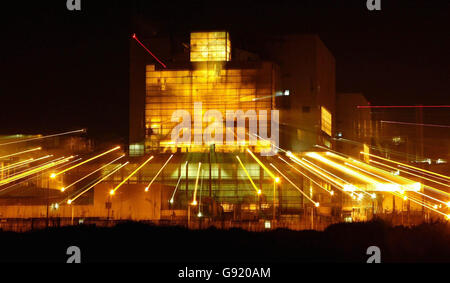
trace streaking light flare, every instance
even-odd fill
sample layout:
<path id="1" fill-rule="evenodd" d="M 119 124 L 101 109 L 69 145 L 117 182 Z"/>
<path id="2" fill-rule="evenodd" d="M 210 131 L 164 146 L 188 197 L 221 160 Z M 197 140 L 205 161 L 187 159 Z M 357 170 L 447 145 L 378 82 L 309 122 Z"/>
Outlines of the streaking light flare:
<path id="1" fill-rule="evenodd" d="M 170 161 L 174 155 L 172 154 L 160 169 L 157 173 L 152 179 L 148 186 L 145 188 L 145 192 L 148 192 L 150 188 L 153 183 L 163 170 Z"/>
<path id="2" fill-rule="evenodd" d="M 82 162 L 71 167 L 61 171 L 57 173 L 52 173 L 50 177 L 53 179 L 62 174 L 73 169 L 78 167 L 91 161 L 101 157 L 107 154 L 122 148 L 119 146 L 112 149 L 100 154 L 93 157 Z"/>
<path id="3" fill-rule="evenodd" d="M 194 193 L 193 198 L 192 205 L 196 206 L 197 204 L 196 196 L 197 194 L 198 182 L 200 174 L 200 171 L 202 163 L 200 162 L 199 161 L 197 172 L 195 185 L 194 189 Z"/>
<path id="4" fill-rule="evenodd" d="M 317 207 L 319 206 L 319 203 L 313 200 L 305 193 L 294 183 L 288 178 L 276 167 L 271 162 L 270 165 L 271 166 L 285 179 L 292 185 L 306 198 L 310 201 Z"/>
<path id="5" fill-rule="evenodd" d="M 118 158 L 115 159 L 101 167 L 88 174 L 81 178 L 69 185 L 65 187 L 61 188 L 61 192 L 63 192 L 80 182 L 85 179 L 92 175 L 108 166 L 113 163 L 119 160 L 125 156 L 126 155 L 123 155 Z"/>
<path id="6" fill-rule="evenodd" d="M 44 136 L 39 136 L 39 137 L 22 140 L 11 142 L 0 144 L 0 146 L 14 144 L 31 141 L 43 139 L 54 137 L 71 134 L 77 133 L 86 132 L 85 129 L 81 129 L 83 130 L 79 130 L 62 133 L 50 135 Z"/>
<path id="7" fill-rule="evenodd" d="M 260 194 L 262 193 L 260 189 L 258 189 L 258 188 L 253 181 L 248 171 L 244 165 L 239 157 L 240 156 L 236 156 L 236 157 L 245 173 L 246 173 L 246 175 L 250 182 L 252 186 L 255 190 L 258 195 L 262 195 Z"/>
<path id="8" fill-rule="evenodd" d="M 153 156 L 152 156 L 149 158 L 136 169 L 120 183 L 112 190 L 110 191 L 110 195 L 114 195 L 117 190 L 127 181 L 134 175 L 149 162 L 155 157 Z"/>
<path id="9" fill-rule="evenodd" d="M 100 183 L 107 178 L 118 171 L 129 163 L 130 162 L 126 162 L 126 163 L 117 166 L 109 173 L 96 182 L 80 193 L 73 198 L 68 200 L 67 203 L 68 204 L 70 205 L 77 199 L 82 195 L 87 192 L 95 186 Z"/>
<path id="10" fill-rule="evenodd" d="M 42 149 L 42 147 L 40 147 L 32 149 L 19 152 L 16 153 L 3 156 L 0 157 L 0 159 L 3 159 L 19 155 L 31 152 L 37 151 Z"/>

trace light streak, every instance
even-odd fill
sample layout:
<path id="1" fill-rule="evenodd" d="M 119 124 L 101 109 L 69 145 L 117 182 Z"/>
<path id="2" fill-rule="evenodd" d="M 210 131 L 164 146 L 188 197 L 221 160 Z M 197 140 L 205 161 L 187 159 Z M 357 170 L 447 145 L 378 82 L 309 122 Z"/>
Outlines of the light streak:
<path id="1" fill-rule="evenodd" d="M 123 155 L 118 158 L 115 159 L 101 167 L 90 173 L 81 178 L 76 181 L 65 187 L 61 188 L 61 192 L 63 192 L 75 185 L 81 181 L 87 178 L 92 175 L 108 166 L 113 163 L 119 160 L 125 156 L 126 155 Z"/>
<path id="2" fill-rule="evenodd" d="M 335 183 L 336 187 L 353 198 L 356 199 L 353 194 L 357 194 L 360 200 L 363 196 L 360 194 L 354 193 L 354 191 L 359 190 L 363 193 L 370 196 L 372 198 L 374 198 L 374 195 L 369 193 L 364 190 L 358 188 L 347 181 L 337 176 L 317 165 L 304 158 L 301 160 L 294 155 L 290 152 L 288 152 L 288 157 L 296 163 L 304 167 L 308 170 L 314 170 L 312 173 L 316 175 L 319 174 L 333 183 Z M 322 172 L 325 172 L 331 176 L 332 176 L 338 180 L 342 181 L 344 183 L 340 183 L 326 175 Z M 349 190 L 352 193 L 348 193 Z M 304 163 L 307 162 L 308 164 Z"/>
<path id="3" fill-rule="evenodd" d="M 305 155 L 309 157 L 310 157 L 330 166 L 352 176 L 369 183 L 377 185 L 381 183 L 378 182 L 374 179 L 367 176 L 363 174 L 361 174 L 351 169 L 330 160 L 330 159 L 323 157 L 318 154 L 313 152 L 310 152 Z"/>
<path id="4" fill-rule="evenodd" d="M 447 197 L 450 196 L 450 193 L 448 193 L 446 192 L 435 188 L 427 185 L 423 185 L 424 188 L 430 190 L 431 190 L 439 194 L 447 196 Z"/>
<path id="5" fill-rule="evenodd" d="M 303 159 L 299 162 L 306 162 L 310 165 L 317 170 L 322 171 L 339 180 L 346 184 L 350 184 L 349 182 L 345 180 L 330 172 L 314 163 L 304 158 L 301 158 Z"/>
<path id="6" fill-rule="evenodd" d="M 160 169 L 157 173 L 153 178 L 149 184 L 145 189 L 145 192 L 148 192 L 151 186 L 156 179 L 166 166 L 170 161 L 174 155 L 172 154 L 165 163 Z"/>
<path id="7" fill-rule="evenodd" d="M 127 181 L 143 167 L 155 157 L 153 156 L 152 156 L 149 158 L 144 162 L 130 174 L 120 183 L 112 190 L 110 191 L 110 195 L 114 195 L 117 190 Z"/>
<path id="8" fill-rule="evenodd" d="M 254 155 L 252 151 L 247 148 L 246 150 L 260 166 L 267 172 L 276 183 L 279 183 L 280 181 L 280 179 L 273 174 L 258 158 Z"/>
<path id="9" fill-rule="evenodd" d="M 29 159 L 17 162 L 7 166 L 3 167 L 2 168 L 0 171 L 1 172 L 11 169 L 23 166 L 34 161 L 34 158 L 31 158 Z"/>
<path id="10" fill-rule="evenodd" d="M 391 190 L 393 191 L 388 191 L 390 192 L 395 195 L 396 195 L 405 200 L 409 199 L 410 200 L 419 204 L 433 211 L 443 215 L 447 216 L 447 215 L 437 210 L 433 207 L 427 205 L 419 201 L 418 201 L 412 197 L 408 197 L 404 195 L 405 191 L 404 190 L 400 190 L 399 189 L 400 193 L 396 192 L 396 190 Z M 357 167 L 359 169 L 357 170 L 360 170 L 366 173 L 370 174 L 379 178 L 387 181 L 397 186 L 399 186 L 399 188 L 403 187 L 406 185 L 401 185 L 390 180 L 384 178 L 380 176 L 362 169 Z M 418 193 L 417 189 L 412 191 Z M 356 166 L 351 165 L 353 166 L 351 167 L 356 167 Z M 347 165 L 349 165 L 348 162 Z"/>
<path id="11" fill-rule="evenodd" d="M 303 160 L 299 160 L 302 164 L 306 165 L 310 165 L 313 169 L 317 170 L 321 170 L 326 173 L 335 178 L 343 182 L 343 184 L 338 184 L 340 183 L 335 182 L 337 185 L 342 187 L 342 191 L 346 193 L 351 192 L 349 195 L 352 196 L 356 190 L 358 190 L 367 195 L 372 196 L 371 194 L 353 185 L 349 182 L 328 171 L 314 163 L 304 158 L 301 159 Z M 361 196 L 359 194 L 355 193 L 359 196 Z"/>
<path id="12" fill-rule="evenodd" d="M 248 171 L 244 165 L 239 157 L 240 156 L 236 156 L 236 158 L 239 162 L 241 166 L 246 174 L 251 184 L 255 190 L 258 195 L 261 195 L 262 192 L 261 191 L 255 184 L 252 179 Z"/>
<path id="13" fill-rule="evenodd" d="M 68 200 L 67 203 L 68 204 L 70 205 L 77 199 L 82 195 L 87 192 L 92 188 L 110 176 L 118 171 L 129 163 L 128 161 L 124 163 L 124 164 L 116 166 L 112 171 L 103 177 L 98 181 L 96 182 L 80 193 L 73 198 Z"/>
<path id="14" fill-rule="evenodd" d="M 19 152 L 16 153 L 3 156 L 0 157 L 0 159 L 3 159 L 19 155 L 31 152 L 37 151 L 42 149 L 42 147 L 37 147 L 39 148 L 35 148 Z"/>
<path id="15" fill-rule="evenodd" d="M 174 190 L 172 194 L 171 199 L 168 201 L 172 204 L 173 204 L 175 195 L 181 180 L 182 176 L 181 173 L 180 176 L 178 180 Z M 188 161 L 186 161 L 185 166 L 185 170 L 188 164 Z"/>
<path id="16" fill-rule="evenodd" d="M 0 191 L 1 192 L 5 191 L 11 188 L 21 184 L 25 182 L 27 182 L 40 176 L 45 173 L 41 173 L 40 175 L 37 175 L 26 179 L 13 185 L 6 187 L 1 190 Z M 57 169 L 62 167 L 67 166 L 80 160 L 78 159 L 73 161 L 72 161 L 66 164 L 64 164 L 57 166 L 53 169 Z M 61 159 L 62 158 L 58 158 L 57 160 Z M 48 162 L 49 163 L 52 161 Z"/>
<path id="17" fill-rule="evenodd" d="M 27 171 L 23 173 L 10 177 L 6 179 L 0 180 L 0 185 L 4 185 L 5 184 L 30 175 L 50 168 L 60 164 L 63 163 L 64 163 L 73 158 L 73 156 L 72 156 L 62 160 L 50 163 L 46 165 L 41 166 L 32 170 Z"/>
<path id="18" fill-rule="evenodd" d="M 270 140 L 262 137 L 256 134 L 252 133 L 252 135 L 253 135 L 267 142 L 268 142 L 277 149 L 283 152 L 287 152 L 287 151 L 279 147 L 274 143 Z M 249 135 L 248 132 L 247 134 Z"/>
<path id="19" fill-rule="evenodd" d="M 370 162 L 393 169 L 394 170 L 408 174 L 422 179 L 442 185 L 448 187 L 450 187 L 450 185 L 445 184 L 428 178 L 421 175 L 419 175 L 400 169 L 397 168 L 374 160 L 369 160 L 369 162 Z M 422 174 L 426 174 L 412 169 L 398 165 L 398 166 L 406 169 L 411 170 L 418 172 Z M 441 192 L 448 194 L 446 193 L 447 192 L 442 191 Z M 437 178 L 439 177 L 434 177 Z M 447 195 L 449 195 L 450 197 L 450 194 Z M 424 186 L 426 186 L 425 184 Z"/>
<path id="20" fill-rule="evenodd" d="M 61 171 L 60 172 L 51 174 L 51 178 L 53 179 L 57 177 L 57 176 L 65 173 L 66 172 L 78 167 L 91 161 L 101 157 L 107 154 L 117 150 L 121 148 L 122 147 L 118 146 L 105 152 L 95 156 L 82 162 L 75 165 L 71 167 Z"/>
<path id="21" fill-rule="evenodd" d="M 52 162 L 53 161 L 57 161 L 64 158 L 65 157 L 61 157 L 59 158 L 45 162 L 40 164 L 26 169 L 18 172 L 13 173 L 15 174 L 10 175 L 10 177 L 15 176 L 24 172 L 26 172 L 33 169 Z M 41 159 L 45 159 L 51 157 L 53 156 L 51 156 L 47 156 L 44 158 Z M 34 160 L 32 161 L 38 161 L 38 159 Z"/>
<path id="22" fill-rule="evenodd" d="M 292 154 L 293 153 L 288 152 L 288 156 L 292 161 L 301 166 L 313 174 L 317 176 L 325 181 L 333 184 L 338 188 L 345 186 L 336 180 L 334 180 L 329 176 L 328 176 L 319 170 L 315 168 L 310 165 L 305 163 Z M 343 190 L 345 193 L 348 193 Z"/>
<path id="23" fill-rule="evenodd" d="M 196 180 L 194 190 L 194 192 L 192 204 L 194 206 L 198 205 L 197 204 L 196 196 L 197 192 L 198 182 L 200 174 L 200 171 L 202 163 L 200 162 L 199 161 L 197 172 Z"/>
<path id="24" fill-rule="evenodd" d="M 450 177 L 434 172 L 419 168 L 412 166 L 399 162 L 384 158 L 379 156 L 364 152 L 359 152 L 362 154 L 370 156 L 376 158 L 386 161 L 391 162 L 396 164 L 405 166 L 409 168 L 411 168 L 424 172 L 439 176 L 450 180 Z"/>
<path id="25" fill-rule="evenodd" d="M 256 101 L 270 98 L 284 96 L 289 96 L 289 91 L 286 91 L 282 92 L 280 91 L 276 93 L 277 94 L 261 97 L 257 98 L 253 98 L 252 101 Z"/>
<path id="26" fill-rule="evenodd" d="M 408 125 L 413 126 L 420 126 L 435 127 L 446 128 L 450 128 L 450 125 L 440 125 L 432 124 L 414 123 L 403 122 L 393 121 L 380 121 L 381 123 L 390 124 Z"/>
<path id="27" fill-rule="evenodd" d="M 151 56 L 155 59 L 165 68 L 167 68 L 167 66 L 161 61 L 146 47 L 137 37 L 135 33 L 132 36 L 132 38 L 136 40 Z"/>
<path id="28" fill-rule="evenodd" d="M 447 202 L 445 202 L 436 198 L 430 196 L 426 194 L 419 192 L 414 192 L 416 193 L 424 196 L 431 199 L 446 205 L 449 203 Z"/>
<path id="29" fill-rule="evenodd" d="M 442 211 L 440 211 L 436 209 L 435 208 L 423 203 L 422 202 L 415 199 L 416 198 L 409 197 L 409 200 L 414 202 L 422 206 L 431 210 L 448 218 L 449 215 L 441 212 Z"/>
<path id="30" fill-rule="evenodd" d="M 363 172 L 373 176 L 379 178 L 392 184 L 394 186 L 390 186 L 385 184 L 377 185 L 377 187 L 381 188 L 381 191 L 387 191 L 391 192 L 394 191 L 398 191 L 402 192 L 403 190 L 400 188 L 405 187 L 393 181 L 378 175 L 368 171 L 361 168 L 348 163 L 345 163 L 345 164 Z M 420 185 L 419 188 L 420 190 Z"/>
<path id="31" fill-rule="evenodd" d="M 322 189 L 326 191 L 332 195 L 335 193 L 331 190 L 328 190 L 321 185 L 313 179 L 307 175 L 302 172 L 291 164 L 289 163 L 281 157 L 279 155 L 278 157 L 296 171 L 308 179 Z"/>
<path id="32" fill-rule="evenodd" d="M 200 192 L 199 201 L 198 212 L 197 216 L 200 217 L 202 217 L 201 209 L 201 205 L 203 185 L 203 179 L 204 181 L 203 174 L 203 169 L 201 172 L 201 177 Z"/>
<path id="33" fill-rule="evenodd" d="M 450 180 L 447 180 L 443 178 L 436 176 L 423 172 L 400 165 L 396 165 L 400 168 L 401 168 L 415 172 L 434 178 L 438 180 L 441 180 L 446 182 L 450 182 Z M 438 182 L 433 180 L 427 179 L 431 181 L 445 186 L 449 186 L 449 185 Z M 421 176 L 418 176 L 424 179 L 426 179 L 425 177 Z M 409 172 L 407 171 L 403 171 L 407 173 Z M 399 170 L 400 172 L 400 169 L 396 169 Z"/>
<path id="34" fill-rule="evenodd" d="M 9 176 L 9 177 L 7 178 L 12 180 L 5 183 L 9 183 L 16 180 L 15 176 L 16 177 L 20 175 L 25 177 L 33 174 L 35 169 L 38 169 L 50 164 L 55 163 L 53 162 L 58 162 L 64 159 L 66 157 L 61 157 L 43 163 L 33 167 L 29 168 L 25 170 L 20 171 L 15 174 Z M 1 180 L 5 180 L 7 179 L 3 179 Z"/>
<path id="35" fill-rule="evenodd" d="M 305 193 L 294 183 L 288 178 L 276 167 L 271 163 L 269 164 L 283 177 L 292 185 L 302 194 L 309 200 L 317 207 L 319 206 L 319 203 L 313 200 Z"/>
<path id="36" fill-rule="evenodd" d="M 0 146 L 8 145 L 13 144 L 14 144 L 31 141 L 36 140 L 44 139 L 54 137 L 71 134 L 76 133 L 85 132 L 85 129 L 81 129 L 83 130 L 79 130 L 67 132 L 56 134 L 44 136 L 39 136 L 39 137 L 22 140 L 12 142 L 4 143 L 0 144 Z"/>

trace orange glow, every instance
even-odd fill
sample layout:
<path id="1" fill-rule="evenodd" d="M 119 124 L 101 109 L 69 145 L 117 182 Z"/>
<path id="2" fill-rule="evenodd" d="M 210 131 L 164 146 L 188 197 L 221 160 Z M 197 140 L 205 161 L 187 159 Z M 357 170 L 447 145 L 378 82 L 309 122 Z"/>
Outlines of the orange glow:
<path id="1" fill-rule="evenodd" d="M 95 156 L 89 159 L 75 165 L 61 171 L 57 173 L 53 173 L 50 177 L 53 179 L 60 175 L 64 173 L 80 166 L 91 161 L 103 156 L 107 154 L 117 150 L 120 149 L 120 146 L 119 146 L 100 154 Z"/>
<path id="2" fill-rule="evenodd" d="M 110 195 L 114 195 L 117 190 L 127 181 L 143 167 L 155 157 L 153 156 L 152 156 L 149 158 L 136 169 L 120 183 L 110 192 Z"/>

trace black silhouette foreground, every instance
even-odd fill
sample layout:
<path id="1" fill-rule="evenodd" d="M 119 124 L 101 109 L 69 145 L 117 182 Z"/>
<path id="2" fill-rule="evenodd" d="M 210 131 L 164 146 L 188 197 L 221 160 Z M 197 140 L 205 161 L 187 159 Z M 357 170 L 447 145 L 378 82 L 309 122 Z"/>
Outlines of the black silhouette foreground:
<path id="1" fill-rule="evenodd" d="M 256 233 L 238 229 L 224 230 L 212 229 L 200 230 L 188 230 L 182 227 L 164 227 L 132 222 L 121 223 L 111 228 L 100 228 L 93 226 L 77 226 L 47 229 L 23 233 L 0 232 L 0 261 L 13 262 L 67 262 L 66 249 L 71 246 L 78 246 L 81 250 L 83 262 L 165 262 L 192 263 L 201 262 L 220 263 L 224 262 L 281 263 L 312 262 L 366 262 L 369 257 L 366 253 L 368 247 L 377 246 L 381 249 L 381 262 L 450 262 L 450 225 L 446 223 L 427 223 L 412 227 L 393 226 L 383 221 L 373 221 L 365 223 L 336 224 L 329 227 L 324 231 L 300 231 L 278 230 Z"/>

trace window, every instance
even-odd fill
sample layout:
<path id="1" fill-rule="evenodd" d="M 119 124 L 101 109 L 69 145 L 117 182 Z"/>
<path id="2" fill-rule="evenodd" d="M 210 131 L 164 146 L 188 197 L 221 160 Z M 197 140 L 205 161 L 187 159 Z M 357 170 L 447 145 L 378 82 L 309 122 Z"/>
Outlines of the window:
<path id="1" fill-rule="evenodd" d="M 129 155 L 132 156 L 142 156 L 144 153 L 144 145 L 142 144 L 131 144 L 129 147 Z"/>
<path id="2" fill-rule="evenodd" d="M 330 112 L 324 107 L 322 105 L 321 110 L 321 130 L 323 131 L 330 136 L 332 136 L 332 116 Z"/>

